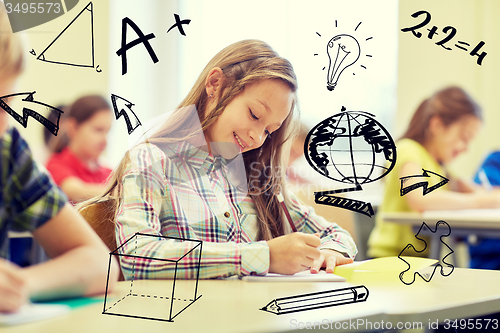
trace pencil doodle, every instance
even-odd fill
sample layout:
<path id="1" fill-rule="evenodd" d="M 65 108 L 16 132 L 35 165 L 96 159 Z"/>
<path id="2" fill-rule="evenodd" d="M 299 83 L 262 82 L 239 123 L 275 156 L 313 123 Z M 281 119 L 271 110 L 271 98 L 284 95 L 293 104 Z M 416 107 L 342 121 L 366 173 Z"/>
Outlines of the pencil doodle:
<path id="1" fill-rule="evenodd" d="M 279 315 L 292 313 L 301 311 L 312 310 L 327 307 L 363 302 L 367 300 L 370 291 L 364 286 L 354 286 L 345 288 L 311 293 L 279 298 L 275 299 L 259 310 L 261 310 Z"/>
<path id="2" fill-rule="evenodd" d="M 431 20 L 431 14 L 425 10 L 421 10 L 410 15 L 414 18 L 417 18 L 422 15 L 425 15 L 424 19 L 419 23 L 413 26 L 400 29 L 403 32 L 409 32 L 411 31 L 416 38 L 422 38 L 422 33 L 417 30 L 427 25 Z M 446 50 L 452 50 L 452 48 L 445 45 L 448 42 L 456 35 L 457 29 L 451 26 L 447 26 L 442 29 L 443 34 L 446 36 L 439 41 L 434 44 L 439 45 Z M 487 53 L 483 51 L 479 54 L 480 49 L 485 45 L 485 41 L 480 41 L 469 53 L 470 56 L 477 56 L 477 64 L 481 65 Z M 467 46 L 470 46 L 470 44 L 466 42 L 462 41 L 457 41 L 458 44 L 453 45 L 459 49 L 468 52 Z M 432 40 L 435 35 L 440 35 L 435 31 L 439 30 L 437 26 L 433 26 L 431 29 L 427 29 L 429 32 L 427 38 Z"/>
<path id="3" fill-rule="evenodd" d="M 431 192 L 448 183 L 449 181 L 448 179 L 438 174 L 428 170 L 423 169 L 423 175 L 416 175 L 412 176 L 400 177 L 401 183 L 400 195 L 403 196 L 409 192 L 421 187 L 423 188 L 423 196 Z M 414 178 L 428 178 L 421 182 L 415 183 L 406 187 L 403 185 L 409 181 L 409 180 Z M 435 184 L 429 187 L 429 183 L 433 183 Z M 432 177 L 432 175 L 436 176 L 438 177 Z M 440 181 L 438 183 L 436 179 Z"/>
<path id="4" fill-rule="evenodd" d="M 354 187 L 327 191 L 315 192 L 315 203 L 329 205 L 355 211 L 373 217 L 373 209 L 371 204 L 356 200 L 336 197 L 331 195 L 345 192 L 362 191 L 362 184 L 373 182 L 383 177 L 393 169 L 396 161 L 396 146 L 388 131 L 378 122 L 374 119 L 374 115 L 363 111 L 346 111 L 346 107 L 342 107 L 342 112 L 334 115 L 317 124 L 308 134 L 305 141 L 304 150 L 306 160 L 317 172 L 330 179 L 346 184 L 354 185 Z M 388 166 L 383 164 L 389 162 Z"/>
<path id="5" fill-rule="evenodd" d="M 188 19 L 180 20 L 180 18 L 178 14 L 174 13 L 174 16 L 176 23 L 169 28 L 167 32 L 167 33 L 171 31 L 174 27 L 177 27 L 181 35 L 186 36 L 186 34 L 182 26 L 184 24 L 189 25 L 191 21 L 192 20 Z"/>
<path id="6" fill-rule="evenodd" d="M 57 64 L 80 67 L 95 68 L 94 49 L 93 7 L 93 3 L 89 2 L 87 6 L 80 11 L 75 17 L 60 33 L 38 56 L 36 59 L 46 62 Z M 67 47 L 75 40 L 77 33 L 79 42 L 78 47 Z M 36 52 L 32 50 L 31 54 L 36 56 Z"/>
<path id="7" fill-rule="evenodd" d="M 25 128 L 27 129 L 28 117 L 31 117 L 39 122 L 44 126 L 56 137 L 59 129 L 59 125 L 60 115 L 64 112 L 49 105 L 34 100 L 34 94 L 37 92 L 33 91 L 35 92 L 19 93 L 13 94 L 0 97 L 0 108 L 4 109 L 10 115 L 19 123 Z M 8 99 L 12 98 L 18 96 L 27 96 L 22 100 L 26 106 L 24 106 L 22 112 L 22 116 L 17 112 L 10 107 L 7 103 Z M 40 105 L 44 108 L 41 108 L 49 111 L 53 113 L 57 116 L 55 123 L 49 120 L 36 111 L 32 109 L 34 107 L 38 105 Z"/>
<path id="8" fill-rule="evenodd" d="M 122 115 L 126 123 L 129 136 L 138 126 L 142 125 L 139 119 L 133 111 L 131 107 L 135 105 L 134 104 L 123 98 L 114 94 L 111 94 L 111 99 L 116 119 L 118 120 Z"/>
<path id="9" fill-rule="evenodd" d="M 407 285 L 410 285 L 414 283 L 417 275 L 421 277 L 425 282 L 430 282 L 439 266 L 441 275 L 446 277 L 450 275 L 454 270 L 454 266 L 446 261 L 446 258 L 453 254 L 454 252 L 443 239 L 451 235 L 451 228 L 447 222 L 441 220 L 436 223 L 435 230 L 432 230 L 424 221 L 419 229 L 419 230 L 415 236 L 415 238 L 423 242 L 424 246 L 423 250 L 418 250 L 411 244 L 409 244 L 399 253 L 398 258 L 400 259 L 408 265 L 408 268 L 400 273 L 399 277 L 402 282 Z M 402 258 L 403 254 L 407 249 L 411 249 L 417 253 L 421 253 L 426 250 L 427 246 L 427 242 L 423 238 L 419 237 L 420 233 L 424 231 L 428 231 L 432 233 L 436 233 L 440 225 L 444 225 L 446 227 L 446 231 L 441 233 L 443 234 L 440 237 L 440 242 L 450 251 L 441 260 L 446 267 L 451 270 L 445 274 L 445 269 L 440 261 L 434 268 L 431 274 L 422 274 L 419 272 L 413 272 L 413 278 L 410 283 L 405 280 L 404 276 L 406 272 L 410 271 L 411 265 L 407 261 Z"/>
<path id="10" fill-rule="evenodd" d="M 356 63 L 359 59 L 361 55 L 361 48 L 360 44 L 356 38 L 350 34 L 341 33 L 343 34 L 337 34 L 328 41 L 326 50 L 328 58 L 327 83 L 327 88 L 329 91 L 333 91 L 337 85 L 341 74 L 349 67 Z M 356 31 L 363 22 L 359 22 L 354 31 Z M 374 37 L 370 37 L 364 40 L 368 41 Z M 322 37 L 320 33 L 316 32 L 319 37 Z M 337 27 L 337 20 L 335 20 L 335 27 Z M 360 65 L 362 68 L 366 69 L 366 66 Z M 368 57 L 372 57 L 372 55 L 365 55 Z M 316 52 L 314 56 L 318 55 Z M 324 70 L 327 67 L 323 67 Z M 355 75 L 354 71 L 352 75 Z"/>
<path id="11" fill-rule="evenodd" d="M 136 233 L 109 254 L 108 274 L 102 314 L 169 322 L 173 322 L 174 318 L 184 311 L 203 295 L 198 295 L 199 272 L 201 263 L 202 245 L 203 241 L 150 234 Z M 165 269 L 170 269 L 174 271 L 172 280 L 168 280 L 171 284 L 170 294 L 164 295 L 165 288 L 163 285 L 161 290 L 144 286 L 138 274 L 139 270 L 135 268 L 147 265 L 157 265 L 161 263 L 165 265 Z M 184 252 L 177 258 L 144 257 L 136 255 L 138 244 L 145 241 L 150 242 L 154 241 L 179 242 L 184 243 Z M 130 281 L 130 288 L 117 295 L 118 291 L 114 291 L 113 301 L 108 292 L 111 267 L 114 257 L 131 262 L 127 275 Z M 196 265 L 196 279 L 190 280 L 189 288 L 176 289 L 177 272 L 180 265 Z M 124 253 L 123 247 L 128 244 L 135 244 L 135 251 L 131 253 Z M 126 266 L 122 264 L 122 270 L 125 274 Z M 151 302 L 157 306 L 150 306 Z"/>
<path id="12" fill-rule="evenodd" d="M 150 44 L 149 40 L 155 38 L 155 34 L 151 33 L 145 36 L 139 27 L 130 19 L 130 18 L 126 17 L 122 19 L 122 29 L 121 48 L 115 53 L 119 56 L 121 56 L 122 64 L 122 75 L 126 74 L 128 69 L 127 64 L 127 56 L 126 52 L 131 48 L 139 44 L 143 44 L 151 58 L 154 64 L 160 61 L 159 60 Z M 134 31 L 137 34 L 138 38 L 128 43 L 127 42 L 127 26 L 130 26 Z"/>

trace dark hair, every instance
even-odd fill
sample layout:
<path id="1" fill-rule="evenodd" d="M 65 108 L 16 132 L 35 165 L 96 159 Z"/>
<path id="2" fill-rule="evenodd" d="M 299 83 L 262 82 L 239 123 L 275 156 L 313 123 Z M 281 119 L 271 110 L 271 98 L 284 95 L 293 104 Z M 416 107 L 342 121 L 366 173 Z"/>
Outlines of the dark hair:
<path id="1" fill-rule="evenodd" d="M 107 100 L 98 95 L 88 95 L 90 96 L 85 96 L 78 99 L 69 107 L 58 107 L 64 112 L 61 117 L 60 122 L 60 126 L 63 121 L 71 118 L 75 119 L 77 124 L 82 124 L 88 120 L 98 112 L 102 111 L 111 110 L 111 107 Z M 69 143 L 69 139 L 64 129 L 62 130 L 55 140 L 51 140 L 51 133 L 45 130 L 44 137 L 46 145 L 56 153 L 61 152 Z M 53 117 L 52 121 L 55 121 L 55 117 L 52 112 L 47 119 L 51 120 L 51 116 Z"/>
<path id="2" fill-rule="evenodd" d="M 463 89 L 453 86 L 441 90 L 437 92 L 432 96 L 422 102 L 415 112 L 406 131 L 402 137 L 412 139 L 423 145 L 428 138 L 428 131 L 430 119 L 435 116 L 439 117 L 446 127 L 459 120 L 464 116 L 471 115 L 482 121 L 482 112 L 480 107 Z"/>

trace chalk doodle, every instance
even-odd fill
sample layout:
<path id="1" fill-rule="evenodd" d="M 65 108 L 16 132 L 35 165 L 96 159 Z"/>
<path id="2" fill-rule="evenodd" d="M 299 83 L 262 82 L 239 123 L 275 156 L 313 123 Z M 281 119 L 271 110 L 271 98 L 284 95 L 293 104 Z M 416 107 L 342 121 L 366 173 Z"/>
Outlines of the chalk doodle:
<path id="1" fill-rule="evenodd" d="M 151 234 L 136 233 L 109 254 L 108 274 L 104 302 L 104 306 L 102 314 L 168 322 L 173 322 L 173 319 L 199 299 L 203 295 L 198 295 L 198 285 L 202 251 L 202 241 L 198 240 L 170 237 Z M 180 254 L 178 258 L 146 257 L 137 255 L 137 246 L 144 241 L 149 242 L 165 242 L 174 243 L 178 242 L 183 244 L 184 253 Z M 174 270 L 173 279 L 167 281 L 171 283 L 169 291 L 163 283 L 159 289 L 142 285 L 142 280 L 138 275 L 139 268 L 148 265 L 164 265 L 166 269 Z M 131 268 L 127 275 L 131 286 L 120 293 L 119 291 L 114 291 L 112 296 L 108 290 L 111 267 L 113 262 L 112 257 L 131 261 Z M 189 282 L 190 288 L 176 288 L 177 271 L 184 265 L 195 265 L 196 278 Z M 127 244 L 131 245 L 136 248 L 130 253 L 124 253 L 123 247 Z M 124 266 L 122 263 L 122 270 L 125 274 Z"/>
<path id="2" fill-rule="evenodd" d="M 327 88 L 329 91 L 333 91 L 337 85 L 341 74 L 349 67 L 356 63 L 359 59 L 361 54 L 361 47 L 357 39 L 353 36 L 349 34 L 337 34 L 328 41 L 326 49 L 329 61 L 327 75 Z M 354 31 L 356 31 L 363 22 L 359 22 Z M 370 37 L 365 39 L 368 41 L 374 37 Z M 319 37 L 322 37 L 320 33 L 316 32 Z M 335 27 L 337 27 L 337 20 L 335 20 Z M 360 65 L 362 68 L 366 69 L 366 66 Z M 372 57 L 372 55 L 365 55 L 368 57 Z M 314 56 L 318 55 L 316 52 Z M 327 67 L 323 67 L 324 70 Z M 352 75 L 355 75 L 354 71 Z"/>
<path id="3" fill-rule="evenodd" d="M 279 315 L 293 313 L 301 311 L 311 310 L 328 307 L 356 303 L 366 301 L 370 291 L 364 286 L 354 286 L 345 288 L 330 290 L 299 295 L 279 298 L 273 300 L 264 307 L 259 310 L 261 310 Z"/>
<path id="4" fill-rule="evenodd" d="M 371 217 L 374 213 L 371 204 L 356 200 L 332 196 L 332 194 L 362 190 L 361 184 L 373 182 L 383 177 L 393 169 L 396 161 L 396 146 L 388 131 L 378 122 L 374 119 L 374 115 L 363 111 L 346 111 L 346 107 L 342 107 L 342 112 L 334 115 L 324 120 L 311 129 L 306 138 L 304 148 L 305 157 L 308 162 L 317 172 L 330 179 L 346 184 L 355 185 L 352 187 L 328 191 L 315 192 L 315 203 L 329 205 L 358 212 Z M 342 163 L 335 161 L 343 157 Z M 389 166 L 383 165 L 389 161 Z"/>
<path id="5" fill-rule="evenodd" d="M 95 68 L 94 49 L 93 7 L 93 3 L 89 2 L 87 6 L 70 22 L 52 42 L 40 53 L 36 59 L 42 61 L 56 64 L 80 67 Z M 79 42 L 78 47 L 70 47 L 67 45 L 74 45 L 74 41 L 77 34 Z M 36 57 L 35 49 L 29 52 Z"/>
<path id="6" fill-rule="evenodd" d="M 156 37 L 154 33 L 150 33 L 146 35 L 142 32 L 138 25 L 133 22 L 129 17 L 125 17 L 122 21 L 122 29 L 121 48 L 115 53 L 121 57 L 122 63 L 122 76 L 128 72 L 127 51 L 136 46 L 142 44 L 146 49 L 152 61 L 156 64 L 159 60 L 153 48 L 150 43 L 150 40 Z M 173 28 L 177 27 L 181 35 L 186 36 L 185 32 L 182 25 L 184 24 L 188 25 L 191 21 L 190 19 L 180 20 L 179 14 L 174 14 L 175 19 L 176 23 L 169 28 L 167 32 L 170 32 Z M 130 26 L 134 31 L 138 37 L 134 40 L 127 43 L 127 26 Z"/>
<path id="7" fill-rule="evenodd" d="M 402 32 L 409 32 L 411 31 L 416 38 L 421 38 L 422 33 L 417 30 L 427 25 L 431 20 L 431 14 L 424 10 L 415 12 L 410 16 L 417 18 L 422 15 L 426 15 L 422 22 L 413 26 L 401 29 Z M 451 26 L 447 26 L 442 29 L 444 35 L 446 36 L 434 44 L 439 45 L 446 50 L 452 50 L 452 48 L 445 45 L 445 44 L 453 39 L 457 33 L 457 29 Z M 481 65 L 487 53 L 483 51 L 481 54 L 478 53 L 485 44 L 485 41 L 480 41 L 469 53 L 470 56 L 477 56 L 477 64 Z M 458 41 L 454 46 L 461 50 L 468 52 L 469 43 L 462 41 Z M 431 29 L 427 29 L 428 33 L 427 37 L 432 40 L 435 35 L 439 35 L 437 26 L 433 26 Z"/>
<path id="8" fill-rule="evenodd" d="M 409 244 L 399 253 L 398 258 L 400 259 L 408 265 L 408 268 L 400 273 L 399 277 L 402 282 L 407 285 L 410 285 L 414 283 L 417 275 L 421 277 L 425 282 L 430 282 L 435 273 L 438 268 L 440 268 L 440 272 L 442 276 L 449 276 L 454 270 L 454 266 L 446 261 L 446 258 L 453 254 L 454 252 L 443 239 L 451 235 L 451 228 L 447 222 L 441 220 L 437 222 L 434 230 L 432 230 L 424 221 L 419 229 L 419 230 L 415 236 L 416 239 L 422 241 L 425 247 L 421 250 L 417 250 L 413 245 L 414 244 Z M 402 258 L 403 254 L 407 249 L 411 249 L 417 253 L 421 253 L 426 250 L 427 246 L 427 242 L 419 236 L 422 231 L 429 231 L 433 233 L 437 233 L 439 225 L 444 225 L 446 229 L 440 237 L 440 242 L 450 251 L 441 260 L 444 265 L 449 269 L 449 272 L 445 273 L 445 268 L 440 262 L 435 266 L 431 274 L 422 274 L 419 272 L 413 272 L 413 277 L 410 282 L 406 281 L 404 277 L 406 273 L 411 270 L 411 265 L 407 261 Z"/>
<path id="9" fill-rule="evenodd" d="M 448 179 L 438 174 L 428 170 L 423 169 L 423 175 L 419 175 L 400 177 L 401 183 L 400 195 L 403 196 L 408 193 L 420 187 L 424 188 L 423 189 L 423 196 L 431 192 L 448 183 L 449 181 Z M 405 183 L 412 179 L 416 178 L 424 178 L 422 182 L 420 182 L 404 187 Z M 429 183 L 434 182 L 435 184 L 429 187 Z M 437 178 L 439 182 L 435 181 Z M 432 175 L 435 176 L 437 177 L 432 177 Z"/>
<path id="10" fill-rule="evenodd" d="M 126 74 L 128 70 L 127 63 L 127 56 L 126 52 L 131 48 L 139 44 L 143 44 L 151 58 L 154 64 L 160 61 L 159 60 L 150 44 L 149 40 L 155 38 L 155 34 L 151 33 L 145 36 L 139 27 L 130 19 L 130 18 L 126 17 L 122 19 L 122 29 L 121 48 L 115 53 L 119 56 L 121 56 L 122 64 L 122 75 Z M 134 31 L 137 34 L 138 38 L 128 43 L 127 42 L 127 26 L 130 26 Z"/>
<path id="11" fill-rule="evenodd" d="M 139 119 L 133 111 L 131 107 L 135 105 L 134 104 L 123 98 L 112 93 L 111 99 L 116 119 L 118 120 L 122 115 L 126 123 L 129 136 L 138 126 L 142 125 Z"/>
<path id="12" fill-rule="evenodd" d="M 180 20 L 180 18 L 178 14 L 174 14 L 174 16 L 176 23 L 169 28 L 167 32 L 167 33 L 171 31 L 174 27 L 177 27 L 181 35 L 186 36 L 186 34 L 182 26 L 183 24 L 190 25 L 188 24 L 192 21 L 190 19 Z"/>
<path id="13" fill-rule="evenodd" d="M 25 128 L 27 129 L 28 117 L 31 117 L 39 122 L 44 126 L 55 136 L 58 134 L 60 115 L 64 112 L 49 105 L 36 101 L 34 98 L 35 90 L 34 92 L 20 93 L 8 95 L 0 97 L 0 108 L 4 109 L 9 114 L 19 123 Z M 27 96 L 21 101 L 25 102 L 22 111 L 22 116 L 8 105 L 7 102 L 9 99 L 17 96 Z M 48 110 L 56 115 L 56 121 L 55 123 L 49 120 L 33 109 L 36 105 L 41 110 Z"/>

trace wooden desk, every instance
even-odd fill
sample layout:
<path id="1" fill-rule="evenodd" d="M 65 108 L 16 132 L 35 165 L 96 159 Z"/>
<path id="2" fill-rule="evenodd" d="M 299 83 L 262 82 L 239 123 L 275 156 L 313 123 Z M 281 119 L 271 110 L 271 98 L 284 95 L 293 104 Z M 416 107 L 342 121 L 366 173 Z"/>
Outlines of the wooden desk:
<path id="1" fill-rule="evenodd" d="M 416 213 L 383 213 L 383 220 L 390 222 L 411 225 L 415 231 L 418 231 L 423 222 L 426 222 L 430 227 L 435 228 L 435 224 L 440 220 L 447 222 L 451 228 L 451 236 L 456 237 L 467 237 L 470 235 L 482 236 L 492 238 L 500 238 L 500 209 L 472 209 L 470 210 L 438 211 L 427 211 L 422 214 Z M 431 243 L 430 254 L 431 258 L 439 259 L 440 245 L 441 245 L 438 233 L 423 232 L 431 237 Z"/>
<path id="2" fill-rule="evenodd" d="M 350 324 L 361 323 L 357 327 L 351 326 L 352 331 L 362 331 L 370 327 L 365 325 L 379 325 L 383 321 L 386 329 L 389 324 L 395 329 L 398 322 L 408 325 L 421 321 L 423 329 L 427 327 L 431 321 L 471 317 L 500 311 L 500 271 L 494 271 L 463 269 L 457 269 L 448 277 L 443 277 L 437 274 L 429 284 L 419 280 L 409 286 L 402 284 L 397 277 L 393 281 L 377 282 L 366 281 L 364 285 L 369 289 L 369 296 L 366 302 L 336 306 L 282 315 L 277 315 L 259 310 L 273 299 L 318 291 L 343 288 L 353 285 L 346 282 L 340 283 L 255 283 L 238 280 L 199 280 L 198 291 L 203 296 L 175 318 L 173 322 L 167 322 L 103 315 L 103 304 L 99 303 L 75 310 L 64 316 L 39 322 L 1 329 L 5 333 L 108 332 L 215 332 L 219 333 L 256 332 L 286 332 L 305 327 L 309 321 L 312 326 L 316 321 L 316 328 L 331 326 L 336 332 L 347 331 Z M 159 292 L 171 281 L 142 281 L 143 286 Z M 125 281 L 118 284 L 118 292 L 130 289 L 130 282 Z M 183 288 L 193 281 L 177 281 L 177 286 Z M 345 329 L 340 329 L 343 322 Z M 336 321 L 339 329 L 335 329 Z"/>

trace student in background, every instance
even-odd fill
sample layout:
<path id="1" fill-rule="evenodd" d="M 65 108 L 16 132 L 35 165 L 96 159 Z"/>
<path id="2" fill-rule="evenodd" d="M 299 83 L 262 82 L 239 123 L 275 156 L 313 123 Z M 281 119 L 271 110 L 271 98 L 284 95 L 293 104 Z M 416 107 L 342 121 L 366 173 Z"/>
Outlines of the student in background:
<path id="1" fill-rule="evenodd" d="M 496 238 L 491 238 L 479 237 L 476 239 L 469 239 L 470 268 L 485 269 L 491 269 L 500 270 L 500 239 Z M 499 191 L 500 185 L 500 151 L 496 151 L 487 156 L 487 157 L 479 169 L 474 178 L 475 183 L 482 186 L 487 190 Z"/>
<path id="2" fill-rule="evenodd" d="M 75 203 L 91 198 L 104 190 L 106 181 L 112 170 L 99 164 L 99 157 L 107 145 L 107 136 L 112 124 L 113 116 L 108 102 L 102 96 L 92 95 L 79 98 L 69 107 L 67 112 L 64 116 L 64 131 L 57 139 L 54 145 L 54 153 L 49 159 L 46 166 L 55 181 L 67 195 L 70 200 Z"/>
<path id="3" fill-rule="evenodd" d="M 460 154 L 466 151 L 471 141 L 479 131 L 482 121 L 481 109 L 471 98 L 468 94 L 458 87 L 450 87 L 437 92 L 431 97 L 422 102 L 414 114 L 406 132 L 397 143 L 397 161 L 395 167 L 385 178 L 386 183 L 384 197 L 378 212 L 421 212 L 427 210 L 448 210 L 474 208 L 487 208 L 500 207 L 500 194 L 486 191 L 480 187 L 452 177 L 446 172 L 446 166 Z M 368 256 L 374 257 L 397 256 L 407 244 L 414 242 L 414 233 L 410 226 L 387 222 L 382 219 L 381 214 L 377 214 L 376 223 L 368 242 L 369 247 Z M 422 169 L 428 170 L 450 179 L 450 183 L 423 196 L 421 189 L 417 189 L 400 197 L 400 177 L 422 175 Z M 413 185 L 410 181 L 404 186 Z M 413 182 L 422 181 L 418 179 Z"/>
<path id="4" fill-rule="evenodd" d="M 48 174 L 44 173 L 33 160 L 27 144 L 16 129 L 8 126 L 8 114 L 0 107 L 0 290 L 0 312 L 10 312 L 15 311 L 32 298 L 55 298 L 99 294 L 105 291 L 109 256 L 107 248 L 79 214 L 68 204 L 65 196 L 53 182 Z M 3 2 L 0 2 L 0 96 L 12 94 L 15 81 L 22 71 L 24 64 L 23 51 L 20 40 L 12 32 Z M 25 268 L 21 268 L 8 261 L 8 231 L 30 231 L 52 259 L 44 263 Z M 110 281 L 112 286 L 117 279 L 118 271 L 114 269 L 110 273 Z M 39 124 L 34 121 L 31 126 Z"/>
<path id="5" fill-rule="evenodd" d="M 223 49 L 208 63 L 188 95 L 166 122 L 143 143 L 139 144 L 128 152 L 111 178 L 108 189 L 98 200 L 107 195 L 117 198 L 116 233 L 118 242 L 123 243 L 137 233 L 200 240 L 204 242 L 201 255 L 200 278 L 222 277 L 226 276 L 274 273 L 291 274 L 308 269 L 315 273 L 323 266 L 327 272 L 333 272 L 335 266 L 351 262 L 356 254 L 356 248 L 350 235 L 336 224 L 317 216 L 311 208 L 302 205 L 285 189 L 286 144 L 294 130 L 294 110 L 297 86 L 296 77 L 291 64 L 263 42 L 255 40 L 245 40 L 233 44 Z M 196 278 L 198 259 L 189 257 L 182 260 L 176 272 L 171 264 L 161 261 L 150 264 L 147 260 L 122 257 L 121 266 L 125 278 L 166 278 L 175 276 L 182 278 Z M 178 258 L 189 244 L 158 237 L 139 237 L 135 243 L 128 242 L 120 251 L 138 256 Z M 276 192 L 283 194 L 295 227 L 300 232 L 290 233 L 291 226 L 284 216 Z M 232 173 L 228 171 L 240 158 L 241 166 Z"/>

